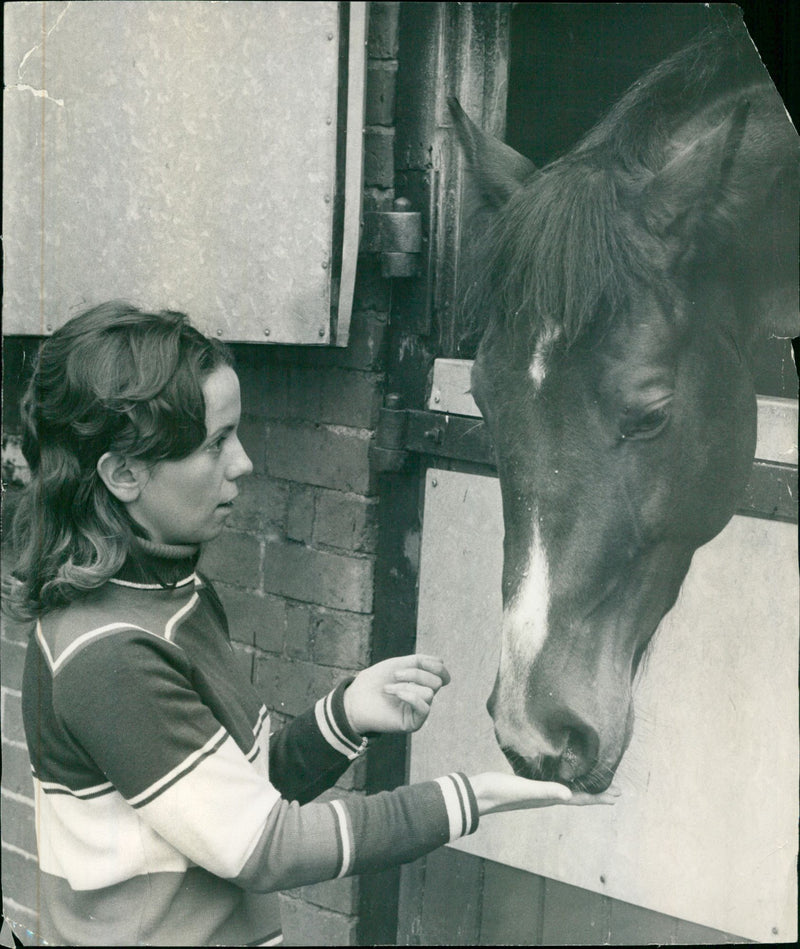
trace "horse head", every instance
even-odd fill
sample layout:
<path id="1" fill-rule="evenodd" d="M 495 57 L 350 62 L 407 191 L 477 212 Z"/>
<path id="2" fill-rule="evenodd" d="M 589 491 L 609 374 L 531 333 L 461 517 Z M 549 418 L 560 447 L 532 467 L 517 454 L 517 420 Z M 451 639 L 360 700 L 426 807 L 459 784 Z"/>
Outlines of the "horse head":
<path id="1" fill-rule="evenodd" d="M 652 635 L 676 599 L 696 549 L 716 535 L 731 517 L 748 482 L 755 447 L 756 407 L 750 360 L 751 340 L 768 325 L 783 335 L 797 334 L 798 140 L 776 93 L 760 66 L 743 68 L 746 52 L 729 53 L 707 40 L 667 61 L 631 89 L 606 118 L 570 153 L 540 170 L 507 146 L 481 132 L 451 99 L 456 130 L 487 222 L 475 242 L 480 265 L 467 297 L 486 323 L 472 371 L 472 390 L 494 443 L 503 502 L 504 538 L 502 648 L 495 686 L 488 703 L 498 742 L 517 773 L 597 792 L 608 786 L 632 734 L 632 683 Z"/>

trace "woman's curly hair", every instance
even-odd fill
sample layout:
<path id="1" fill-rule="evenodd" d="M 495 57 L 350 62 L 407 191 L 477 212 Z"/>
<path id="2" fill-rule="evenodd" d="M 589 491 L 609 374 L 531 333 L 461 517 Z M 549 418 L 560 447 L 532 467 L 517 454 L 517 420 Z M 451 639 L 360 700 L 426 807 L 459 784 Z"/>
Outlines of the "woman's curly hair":
<path id="1" fill-rule="evenodd" d="M 221 342 L 201 335 L 181 312 L 146 313 L 124 302 L 104 303 L 73 318 L 44 342 L 21 406 L 24 429 L 22 449 L 32 477 L 19 503 L 12 528 L 18 563 L 4 593 L 4 606 L 17 618 L 29 618 L 59 607 L 102 585 L 119 570 L 128 553 L 135 528 L 123 505 L 106 489 L 95 468 L 100 457 L 109 450 L 151 462 L 187 457 L 206 437 L 203 381 L 217 368 L 233 365 L 231 353 Z"/>

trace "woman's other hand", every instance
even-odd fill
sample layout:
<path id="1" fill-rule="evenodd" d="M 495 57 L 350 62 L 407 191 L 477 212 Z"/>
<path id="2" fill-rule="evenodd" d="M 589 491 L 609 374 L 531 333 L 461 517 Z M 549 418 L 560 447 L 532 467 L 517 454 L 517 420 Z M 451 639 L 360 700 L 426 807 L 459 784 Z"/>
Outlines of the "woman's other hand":
<path id="1" fill-rule="evenodd" d="M 434 698 L 439 689 L 450 682 L 450 676 L 442 660 L 437 657 L 426 655 L 413 655 L 388 659 L 359 672 L 344 694 L 344 706 L 348 720 L 355 731 L 362 735 L 369 732 L 412 732 L 418 730 L 426 721 Z"/>

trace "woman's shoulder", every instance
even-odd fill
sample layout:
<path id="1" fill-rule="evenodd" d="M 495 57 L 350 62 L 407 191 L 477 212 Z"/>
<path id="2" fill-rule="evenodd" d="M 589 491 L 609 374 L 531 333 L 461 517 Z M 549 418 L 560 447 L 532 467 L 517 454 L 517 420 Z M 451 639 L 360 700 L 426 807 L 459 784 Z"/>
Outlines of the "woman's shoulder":
<path id="1" fill-rule="evenodd" d="M 178 590 L 146 589 L 138 586 L 109 582 L 66 605 L 48 612 L 37 621 L 35 633 L 39 645 L 54 674 L 82 655 L 86 659 L 90 654 L 113 649 L 117 662 L 124 662 L 126 652 L 136 652 L 144 643 L 148 649 L 157 644 L 158 654 L 180 653 L 180 649 L 170 638 L 171 625 L 194 594 L 193 586 Z"/>

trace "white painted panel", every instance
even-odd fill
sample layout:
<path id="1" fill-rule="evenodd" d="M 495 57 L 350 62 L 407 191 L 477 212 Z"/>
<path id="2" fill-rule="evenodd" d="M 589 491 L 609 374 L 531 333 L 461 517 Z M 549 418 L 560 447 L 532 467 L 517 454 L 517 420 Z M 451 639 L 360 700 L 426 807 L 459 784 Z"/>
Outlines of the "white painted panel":
<path id="1" fill-rule="evenodd" d="M 456 844 L 465 851 L 710 927 L 761 941 L 796 939 L 796 887 L 798 748 L 797 722 L 798 588 L 796 525 L 736 516 L 724 531 L 697 554 L 677 604 L 657 634 L 636 694 L 637 725 L 616 781 L 623 794 L 614 807 L 562 808 L 486 817 L 476 834 Z M 485 707 L 497 668 L 499 651 L 502 527 L 499 482 L 492 478 L 431 469 L 427 476 L 421 567 L 417 649 L 443 655 L 454 679 L 436 700 L 428 725 L 412 739 L 411 778 L 418 781 L 454 769 L 470 772 L 509 769 L 493 738 L 492 724 Z"/>
<path id="2" fill-rule="evenodd" d="M 204 331 L 229 339 L 323 344 L 329 340 L 333 211 L 335 201 L 339 34 L 337 2 L 193 2 L 186 0 L 16 3 L 5 5 L 4 182 L 4 333 L 46 334 L 84 307 L 118 297 L 148 308 L 168 307 L 187 311 Z"/>

